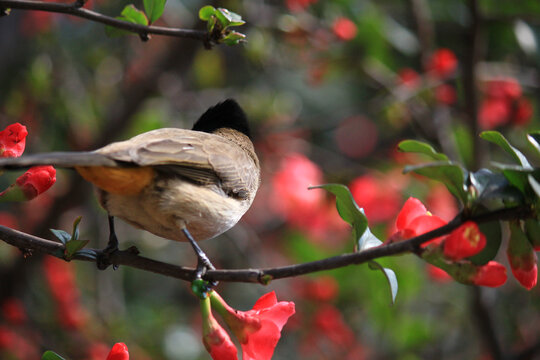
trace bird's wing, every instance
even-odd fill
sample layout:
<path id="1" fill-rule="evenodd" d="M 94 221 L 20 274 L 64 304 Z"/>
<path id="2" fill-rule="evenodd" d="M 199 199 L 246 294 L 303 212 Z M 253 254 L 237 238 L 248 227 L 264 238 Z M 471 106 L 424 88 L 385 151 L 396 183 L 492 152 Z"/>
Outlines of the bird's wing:
<path id="1" fill-rule="evenodd" d="M 192 130 L 165 128 L 142 134 L 126 141 L 111 144 L 95 152 L 120 162 L 131 163 L 141 166 L 153 166 L 166 173 L 178 175 L 200 184 L 206 185 L 219 184 L 227 194 L 243 198 L 248 190 L 253 189 L 253 182 L 258 180 L 258 174 L 254 174 L 253 171 L 258 171 L 249 155 L 237 145 L 221 136 Z"/>

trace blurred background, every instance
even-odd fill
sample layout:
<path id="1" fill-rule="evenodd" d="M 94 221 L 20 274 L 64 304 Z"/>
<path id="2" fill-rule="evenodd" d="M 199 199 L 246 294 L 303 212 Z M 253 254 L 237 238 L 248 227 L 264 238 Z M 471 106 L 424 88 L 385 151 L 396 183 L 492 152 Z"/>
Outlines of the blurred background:
<path id="1" fill-rule="evenodd" d="M 321 190 L 306 190 L 309 185 L 338 182 L 349 186 L 357 202 L 365 209 L 373 231 L 382 240 L 392 234 L 396 215 L 409 195 L 420 198 L 431 212 L 449 221 L 460 210 L 445 187 L 418 177 L 402 174 L 403 167 L 420 159 L 395 152 L 398 141 L 408 138 L 423 139 L 472 170 L 506 159 L 476 139 L 481 129 L 498 129 L 519 147 L 525 145 L 525 130 L 538 129 L 540 2 L 531 0 L 517 2 L 488 0 L 341 0 L 229 1 L 167 0 L 164 16 L 155 25 L 204 30 L 205 24 L 198 20 L 198 9 L 208 3 L 237 12 L 248 23 L 237 30 L 246 34 L 248 42 L 231 48 L 223 45 L 207 50 L 195 40 L 154 36 L 144 43 L 135 35 L 108 39 L 103 25 L 64 15 L 16 10 L 0 18 L 0 128 L 19 121 L 29 129 L 25 153 L 66 150 L 88 150 L 159 127 L 189 128 L 208 107 L 232 96 L 243 106 L 252 124 L 255 145 L 263 167 L 262 186 L 252 207 L 241 222 L 226 234 L 200 244 L 218 268 L 272 267 L 320 259 L 354 250 L 349 227 L 338 217 L 333 197 Z M 284 328 L 274 359 L 540 359 L 540 289 L 524 290 L 512 277 L 498 289 L 480 289 L 455 283 L 411 254 L 380 261 L 396 271 L 400 289 L 393 307 L 384 275 L 359 265 L 275 282 L 268 285 L 221 283 L 217 289 L 233 308 L 249 310 L 260 295 L 275 289 L 278 300 L 295 301 L 297 313 Z M 69 359 L 104 359 L 114 342 L 126 342 L 133 359 L 210 359 L 202 344 L 198 302 L 185 282 L 125 267 L 98 271 L 92 263 L 62 261 L 36 254 L 24 259 L 19 250 L 0 242 L 0 359 L 38 359 L 45 350 L 53 350 Z M 51 240 L 50 228 L 70 230 L 76 217 L 82 215 L 81 238 L 90 240 L 90 247 L 104 247 L 108 237 L 107 217 L 94 198 L 92 187 L 71 171 L 59 170 L 57 183 L 47 192 L 28 203 L 0 204 L 0 223 Z M 194 266 L 196 261 L 189 245 L 165 240 L 116 222 L 122 249 L 136 244 L 143 256 L 179 265 Z M 128 2 L 89 0 L 85 7 L 116 16 Z M 6 188 L 18 174 L 5 174 L 0 182 Z"/>

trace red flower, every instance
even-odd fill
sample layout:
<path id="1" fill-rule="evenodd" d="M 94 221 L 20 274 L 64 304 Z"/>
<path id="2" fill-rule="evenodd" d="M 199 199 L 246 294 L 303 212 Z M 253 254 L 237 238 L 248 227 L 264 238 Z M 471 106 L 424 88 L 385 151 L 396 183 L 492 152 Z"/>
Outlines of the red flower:
<path id="1" fill-rule="evenodd" d="M 13 298 L 8 298 L 3 302 L 2 307 L 2 314 L 5 319 L 9 322 L 13 324 L 19 324 L 24 323 L 27 319 L 26 312 L 22 303 L 19 299 Z"/>
<path id="2" fill-rule="evenodd" d="M 289 317 L 295 313 L 295 306 L 293 302 L 278 302 L 274 291 L 264 295 L 257 301 L 251 310 L 245 312 L 236 310 L 230 307 L 216 292 L 212 292 L 211 296 L 212 304 L 222 316 L 238 339 L 241 345 L 243 353 L 243 360 L 270 360 L 276 345 L 281 336 L 281 330 L 286 323 Z"/>
<path id="3" fill-rule="evenodd" d="M 510 78 L 502 78 L 495 80 L 490 81 L 486 83 L 485 92 L 486 96 L 493 99 L 497 99 L 514 100 L 519 98 L 522 94 L 522 90 L 521 86 L 516 79 L 508 77 Z"/>
<path id="4" fill-rule="evenodd" d="M 346 323 L 340 311 L 331 305 L 327 304 L 319 309 L 318 310 L 314 317 L 314 325 L 317 330 L 325 334 L 331 342 L 340 348 L 348 348 L 354 343 L 355 337 L 353 332 Z"/>
<path id="5" fill-rule="evenodd" d="M 301 11 L 308 7 L 311 3 L 314 3 L 318 0 L 286 0 L 286 4 L 290 11 L 296 12 Z"/>
<path id="6" fill-rule="evenodd" d="M 111 350 L 108 355 L 106 359 L 107 360 L 129 360 L 129 354 L 127 346 L 123 343 L 116 343 Z"/>
<path id="7" fill-rule="evenodd" d="M 370 154 L 376 146 L 378 139 L 378 129 L 374 122 L 367 118 L 362 116 L 353 116 L 341 121 L 335 132 L 334 138 L 337 146 L 342 153 L 352 158 L 359 158 L 364 157 Z"/>
<path id="8" fill-rule="evenodd" d="M 531 244 L 522 231 L 519 224 L 511 223 L 512 236 L 510 238 L 507 249 L 507 255 L 513 275 L 519 282 L 523 286 L 528 290 L 532 289 L 537 284 L 537 256 Z"/>
<path id="9" fill-rule="evenodd" d="M 417 89 L 420 84 L 421 79 L 418 73 L 414 70 L 410 68 L 402 68 L 398 73 L 398 82 L 402 85 L 412 90 Z"/>
<path id="10" fill-rule="evenodd" d="M 449 105 L 451 105 L 455 103 L 457 97 L 455 88 L 451 85 L 447 84 L 443 84 L 438 86 L 435 88 L 435 97 L 438 102 L 442 104 Z"/>
<path id="11" fill-rule="evenodd" d="M 337 296 L 339 290 L 339 286 L 337 282 L 334 277 L 330 276 L 320 276 L 313 279 L 307 279 L 299 288 L 300 294 L 305 298 L 309 299 L 323 302 L 327 302 L 333 299 Z"/>
<path id="12" fill-rule="evenodd" d="M 212 314 L 211 309 L 211 301 L 209 297 L 205 297 L 204 299 L 201 299 L 200 303 L 203 320 L 203 343 L 213 360 L 237 360 L 237 350 L 229 335 L 217 321 Z"/>
<path id="13" fill-rule="evenodd" d="M 15 123 L 8 126 L 4 130 L 0 132 L 0 157 L 19 157 L 24 151 L 25 147 L 26 137 L 28 133 L 26 127 L 18 123 Z"/>
<path id="14" fill-rule="evenodd" d="M 444 256 L 452 260 L 458 260 L 475 255 L 481 251 L 486 245 L 486 236 L 481 232 L 476 223 L 468 221 L 450 233 L 446 238 L 444 242 Z"/>
<path id="15" fill-rule="evenodd" d="M 453 74 L 457 67 L 458 62 L 457 58 L 453 52 L 448 49 L 442 48 L 435 51 L 431 56 L 428 62 L 427 66 L 427 70 L 434 76 L 438 78 L 445 78 Z"/>
<path id="16" fill-rule="evenodd" d="M 22 191 L 26 199 L 30 200 L 34 198 L 49 189 L 56 181 L 56 170 L 51 166 L 35 166 L 28 170 L 16 180 L 16 183 Z"/>
<path id="17" fill-rule="evenodd" d="M 529 100 L 525 98 L 521 98 L 516 102 L 515 107 L 511 120 L 513 124 L 518 125 L 527 125 L 531 119 L 533 114 L 533 108 Z"/>
<path id="18" fill-rule="evenodd" d="M 487 98 L 481 103 L 479 112 L 478 116 L 478 120 L 480 125 L 483 129 L 492 129 L 497 127 L 503 125 L 508 122 L 510 113 L 510 104 L 506 100 L 497 98 L 491 99 Z"/>
<path id="19" fill-rule="evenodd" d="M 391 238 L 392 241 L 399 241 L 418 236 L 425 233 L 447 224 L 447 222 L 438 217 L 428 212 L 425 207 L 418 199 L 410 197 L 406 202 L 398 215 L 396 222 L 396 227 L 397 231 Z M 438 243 L 442 241 L 442 237 L 438 237 L 423 244 L 422 247 L 432 243 Z"/>
<path id="20" fill-rule="evenodd" d="M 355 23 L 349 19 L 345 17 L 340 17 L 336 19 L 332 27 L 334 33 L 340 40 L 347 41 L 352 40 L 356 36 L 357 32 L 357 27 Z"/>
<path id="21" fill-rule="evenodd" d="M 401 201 L 401 195 L 398 188 L 389 182 L 382 179 L 377 179 L 371 175 L 364 175 L 353 180 L 350 185 L 350 191 L 358 205 L 363 208 L 369 221 L 377 223 L 387 221 L 393 218 L 398 211 Z"/>
<path id="22" fill-rule="evenodd" d="M 486 265 L 476 267 L 474 272 L 470 275 L 469 280 L 472 284 L 479 285 L 479 286 L 496 287 L 503 285 L 507 279 L 506 268 L 501 264 L 497 262 L 493 261 L 489 261 Z"/>

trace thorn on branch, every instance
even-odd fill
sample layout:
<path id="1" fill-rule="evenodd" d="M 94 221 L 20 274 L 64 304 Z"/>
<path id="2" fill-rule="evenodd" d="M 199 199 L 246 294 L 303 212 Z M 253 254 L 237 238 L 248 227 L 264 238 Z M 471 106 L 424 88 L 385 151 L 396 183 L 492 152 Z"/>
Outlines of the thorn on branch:
<path id="1" fill-rule="evenodd" d="M 0 8 L 0 17 L 5 16 L 6 16 L 10 15 L 11 9 L 9 8 Z"/>
<path id="2" fill-rule="evenodd" d="M 87 0 L 75 0 L 75 3 L 74 1 L 73 5 L 75 8 L 80 8 L 84 6 L 86 1 Z"/>
<path id="3" fill-rule="evenodd" d="M 151 39 L 151 37 L 148 33 L 144 32 L 145 33 L 139 33 L 139 36 L 142 41 L 145 42 Z"/>

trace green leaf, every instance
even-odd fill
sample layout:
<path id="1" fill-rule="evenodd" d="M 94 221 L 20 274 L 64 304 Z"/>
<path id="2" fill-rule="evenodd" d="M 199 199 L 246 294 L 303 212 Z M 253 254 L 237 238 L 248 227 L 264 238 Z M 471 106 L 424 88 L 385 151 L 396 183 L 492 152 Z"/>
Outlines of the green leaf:
<path id="1" fill-rule="evenodd" d="M 466 171 L 456 164 L 449 161 L 447 162 L 437 162 L 413 166 L 409 166 L 405 167 L 404 172 L 406 173 L 411 171 L 416 173 L 441 182 L 447 187 L 450 192 L 464 203 L 467 203 L 467 192 L 464 184 Z"/>
<path id="2" fill-rule="evenodd" d="M 246 37 L 247 36 L 239 32 L 231 31 L 226 36 L 221 39 L 220 38 L 220 42 L 230 46 L 239 44 L 241 42 L 245 42 Z"/>
<path id="3" fill-rule="evenodd" d="M 74 240 L 78 240 L 79 238 L 79 225 L 82 219 L 82 216 L 80 216 L 76 218 L 73 224 L 73 227 L 71 239 Z"/>
<path id="4" fill-rule="evenodd" d="M 526 220 L 525 221 L 525 231 L 529 240 L 530 244 L 536 249 L 534 250 L 539 250 L 540 248 L 540 221 L 537 219 L 528 219 Z"/>
<path id="5" fill-rule="evenodd" d="M 385 276 L 387 280 L 390 287 L 391 297 L 391 303 L 394 305 L 398 290 L 398 285 L 397 278 L 394 271 L 388 268 L 385 268 L 378 263 L 378 262 L 372 260 L 368 262 L 368 266 L 373 270 L 381 270 Z"/>
<path id="6" fill-rule="evenodd" d="M 159 19 L 163 13 L 166 1 L 167 0 L 143 0 L 144 6 L 145 11 L 148 17 L 150 23 L 152 23 Z"/>
<path id="7" fill-rule="evenodd" d="M 116 19 L 147 26 L 148 24 L 148 19 L 145 14 L 145 13 L 138 9 L 132 4 L 125 6 L 121 13 L 121 16 L 116 17 Z M 106 26 L 105 30 L 108 37 L 116 37 L 125 35 L 136 34 L 132 32 L 114 27 L 115 26 Z"/>
<path id="8" fill-rule="evenodd" d="M 65 245 L 64 255 L 67 260 L 70 260 L 76 252 L 82 249 L 88 244 L 89 240 L 69 240 Z"/>
<path id="9" fill-rule="evenodd" d="M 502 235 L 501 226 L 499 221 L 494 221 L 486 223 L 478 224 L 480 230 L 486 237 L 487 242 L 485 248 L 479 253 L 473 256 L 468 258 L 471 262 L 477 265 L 483 265 L 487 263 L 495 258 L 498 252 L 501 245 L 502 239 Z"/>
<path id="10" fill-rule="evenodd" d="M 403 152 L 407 152 L 418 153 L 426 155 L 436 161 L 441 161 L 448 160 L 448 158 L 445 154 L 437 152 L 432 146 L 424 142 L 419 141 L 415 140 L 403 140 L 398 145 L 398 149 Z"/>
<path id="11" fill-rule="evenodd" d="M 540 132 L 532 132 L 534 133 L 529 133 L 527 136 L 528 140 L 537 152 L 538 153 L 536 154 L 540 156 Z"/>
<path id="12" fill-rule="evenodd" d="M 508 244 L 507 252 L 513 256 L 519 256 L 523 255 L 528 254 L 533 251 L 532 246 L 521 226 L 519 221 L 510 221 L 509 223 L 511 234 Z"/>
<path id="13" fill-rule="evenodd" d="M 500 132 L 496 131 L 485 131 L 480 134 L 480 137 L 483 139 L 492 142 L 500 147 L 506 152 L 512 156 L 515 160 L 525 168 L 532 169 L 532 168 L 525 156 L 517 149 L 510 144 L 507 140 Z"/>
<path id="14" fill-rule="evenodd" d="M 68 233 L 62 230 L 52 229 L 49 230 L 53 233 L 53 235 L 56 237 L 65 245 L 67 242 L 71 240 L 71 234 Z"/>
<path id="15" fill-rule="evenodd" d="M 349 190 L 346 186 L 339 184 L 325 184 L 311 187 L 309 189 L 321 188 L 333 193 L 336 197 L 336 206 L 339 214 L 343 220 L 350 224 L 353 228 L 353 235 L 355 240 L 360 238 L 364 233 L 368 226 L 368 221 L 362 209 L 358 206 Z"/>
<path id="16" fill-rule="evenodd" d="M 42 356 L 41 360 L 65 360 L 64 358 L 52 351 L 48 350 Z"/>
<path id="17" fill-rule="evenodd" d="M 218 20 L 221 24 L 223 29 L 226 29 L 227 27 L 234 26 L 239 26 L 245 24 L 245 21 L 242 20 L 241 16 L 224 8 L 218 8 L 215 14 Z"/>
<path id="18" fill-rule="evenodd" d="M 532 175 L 528 175 L 528 181 L 531 187 L 538 197 L 540 197 L 540 184 Z"/>
<path id="19" fill-rule="evenodd" d="M 216 10 L 213 6 L 209 5 L 206 5 L 199 10 L 199 18 L 203 21 L 208 21 L 215 15 L 216 11 Z"/>
<path id="20" fill-rule="evenodd" d="M 359 252 L 367 249 L 375 247 L 380 246 L 383 242 L 376 237 L 370 230 L 368 226 L 363 233 L 358 240 L 357 247 L 358 247 L 357 251 Z"/>
<path id="21" fill-rule="evenodd" d="M 495 201 L 499 206 L 501 201 L 509 203 L 520 203 L 523 199 L 523 195 L 516 187 L 512 186 L 506 177 L 500 173 L 494 173 L 490 170 L 486 169 L 481 169 L 477 171 L 469 173 L 469 181 L 476 191 L 476 198 L 484 203 Z"/>
<path id="22" fill-rule="evenodd" d="M 143 11 L 139 10 L 132 4 L 128 5 L 122 10 L 120 18 L 123 20 L 137 24 L 144 25 L 148 25 L 148 19 Z"/>

